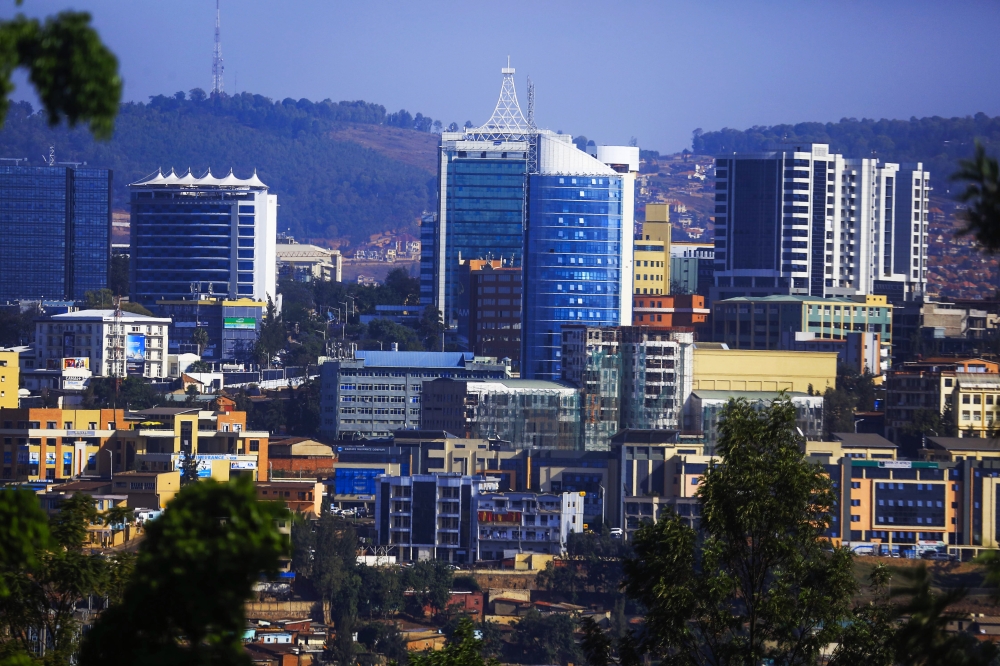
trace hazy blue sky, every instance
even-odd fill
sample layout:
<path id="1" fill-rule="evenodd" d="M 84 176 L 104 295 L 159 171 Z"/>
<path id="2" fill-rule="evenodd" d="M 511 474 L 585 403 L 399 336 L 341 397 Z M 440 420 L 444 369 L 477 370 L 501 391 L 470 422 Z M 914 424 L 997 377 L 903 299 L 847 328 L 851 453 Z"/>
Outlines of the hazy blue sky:
<path id="1" fill-rule="evenodd" d="M 540 126 L 593 138 L 600 143 L 624 143 L 633 135 L 644 148 L 675 151 L 690 145 L 691 130 L 860 117 L 955 116 L 979 112 L 1000 116 L 1000 2 L 819 2 L 690 2 L 518 2 L 365 2 L 222 0 L 222 32 L 226 92 L 249 91 L 275 98 L 361 99 L 443 120 L 483 122 L 492 110 L 500 86 L 500 68 L 510 54 L 522 105 L 526 106 L 526 75 L 536 84 L 536 119 Z M 104 39 L 120 57 L 128 100 L 210 85 L 215 6 L 212 0 L 25 1 L 24 12 L 40 16 L 70 7 L 90 10 Z M 11 15 L 13 2 L 8 0 L 0 14 Z"/>

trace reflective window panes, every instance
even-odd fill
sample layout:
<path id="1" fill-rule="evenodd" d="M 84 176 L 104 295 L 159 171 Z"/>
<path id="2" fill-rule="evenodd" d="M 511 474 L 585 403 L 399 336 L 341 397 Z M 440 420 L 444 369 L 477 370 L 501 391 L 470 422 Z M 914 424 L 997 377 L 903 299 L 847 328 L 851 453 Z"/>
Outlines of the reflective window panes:
<path id="1" fill-rule="evenodd" d="M 65 166 L 0 166 L 0 225 L 4 241 L 0 246 L 0 300 L 34 299 L 82 299 L 86 291 L 107 287 L 107 271 L 110 254 L 111 172 L 105 169 Z"/>
<path id="2" fill-rule="evenodd" d="M 622 287 L 621 263 L 623 238 L 622 219 L 622 178 L 618 176 L 587 177 L 587 189 L 561 182 L 557 176 L 537 175 L 530 178 L 530 197 L 524 266 L 524 308 L 522 374 L 528 378 L 558 380 L 561 376 L 561 325 L 568 323 L 583 323 L 596 326 L 613 326 L 619 323 Z"/>

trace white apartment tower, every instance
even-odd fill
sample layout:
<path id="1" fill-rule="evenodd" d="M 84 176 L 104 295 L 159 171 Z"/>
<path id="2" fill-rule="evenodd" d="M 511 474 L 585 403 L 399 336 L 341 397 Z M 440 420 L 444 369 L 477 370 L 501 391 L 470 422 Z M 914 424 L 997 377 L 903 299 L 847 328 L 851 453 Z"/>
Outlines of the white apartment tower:
<path id="1" fill-rule="evenodd" d="M 929 175 L 920 165 L 880 164 L 876 158 L 853 159 L 830 153 L 827 144 L 809 144 L 763 153 L 742 153 L 716 158 L 715 213 L 716 222 L 714 299 L 775 294 L 798 294 L 816 297 L 885 294 L 896 303 L 922 296 L 926 282 L 926 217 Z"/>

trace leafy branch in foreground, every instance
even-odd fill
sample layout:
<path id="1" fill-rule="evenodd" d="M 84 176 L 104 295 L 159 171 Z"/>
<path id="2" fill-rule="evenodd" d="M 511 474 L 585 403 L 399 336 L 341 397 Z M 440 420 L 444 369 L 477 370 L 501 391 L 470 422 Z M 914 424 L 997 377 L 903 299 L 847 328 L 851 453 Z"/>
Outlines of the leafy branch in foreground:
<path id="1" fill-rule="evenodd" d="M 950 177 L 952 181 L 965 182 L 966 188 L 957 198 L 968 206 L 962 215 L 966 225 L 958 232 L 962 234 L 972 234 L 988 254 L 1000 252 L 1000 167 L 996 158 L 988 156 L 983 145 L 977 139 L 973 159 L 959 161 L 960 169 Z"/>
<path id="2" fill-rule="evenodd" d="M 82 121 L 87 122 L 92 133 L 99 139 L 110 139 L 122 92 L 122 81 L 119 75 L 117 58 L 101 41 L 97 33 L 90 25 L 91 17 L 89 13 L 67 11 L 45 19 L 44 23 L 20 14 L 10 20 L 0 22 L 0 126 L 7 114 L 10 94 L 14 88 L 11 78 L 15 68 L 24 67 L 44 106 L 50 125 L 57 125 L 64 117 L 71 127 Z"/>
<path id="3" fill-rule="evenodd" d="M 80 666 L 150 664 L 166 665 L 249 664 L 241 643 L 246 620 L 244 606 L 261 575 L 274 575 L 280 558 L 288 549 L 287 539 L 278 531 L 276 522 L 290 519 L 282 505 L 257 500 L 252 482 L 242 479 L 224 485 L 210 480 L 184 487 L 159 519 L 150 522 L 121 602 L 103 613 L 83 643 L 79 661 Z"/>

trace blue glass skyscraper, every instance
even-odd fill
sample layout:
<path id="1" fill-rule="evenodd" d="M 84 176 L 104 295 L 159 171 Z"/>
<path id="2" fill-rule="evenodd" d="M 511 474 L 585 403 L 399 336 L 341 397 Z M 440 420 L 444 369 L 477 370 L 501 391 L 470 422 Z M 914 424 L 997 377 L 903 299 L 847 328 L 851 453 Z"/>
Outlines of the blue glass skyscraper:
<path id="1" fill-rule="evenodd" d="M 83 299 L 85 292 L 106 288 L 110 248 L 112 173 L 106 169 L 60 166 L 0 166 L 0 232 L 4 241 L 0 246 L 0 300 L 43 299 Z"/>
<path id="2" fill-rule="evenodd" d="M 438 207 L 430 249 L 424 240 L 421 269 L 422 302 L 437 305 L 449 325 L 457 325 L 460 335 L 467 330 L 469 299 L 461 280 L 463 262 L 474 259 L 503 259 L 506 265 L 524 267 L 522 304 L 522 377 L 557 380 L 560 376 L 561 322 L 581 320 L 607 326 L 631 323 L 633 188 L 638 165 L 637 147 L 599 147 L 593 156 L 576 148 L 571 137 L 536 128 L 532 116 L 530 96 L 528 118 L 521 113 L 513 87 L 514 68 L 502 68 L 503 80 L 500 96 L 491 118 L 482 126 L 441 134 Z"/>
<path id="3" fill-rule="evenodd" d="M 600 157 L 617 160 L 609 164 L 579 150 L 561 135 L 540 135 L 538 174 L 530 175 L 524 258 L 524 294 L 522 336 L 522 376 L 529 378 L 555 380 L 561 378 L 561 325 L 569 323 L 603 326 L 627 325 L 631 321 L 633 197 L 634 174 L 638 166 L 638 148 L 602 147 Z"/>

